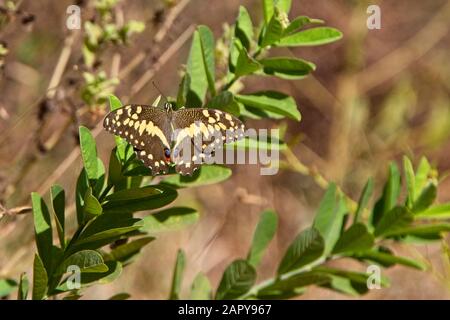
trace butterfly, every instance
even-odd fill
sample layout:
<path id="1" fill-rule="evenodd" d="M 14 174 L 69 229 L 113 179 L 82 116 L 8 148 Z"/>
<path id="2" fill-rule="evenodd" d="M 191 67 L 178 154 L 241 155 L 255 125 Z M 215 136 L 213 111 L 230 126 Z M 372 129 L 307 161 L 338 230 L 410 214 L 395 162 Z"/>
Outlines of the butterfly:
<path id="1" fill-rule="evenodd" d="M 216 150 L 220 149 L 224 143 L 234 142 L 243 138 L 245 127 L 237 117 L 220 110 L 201 108 L 181 108 L 174 111 L 171 103 L 165 103 L 163 107 L 159 107 L 144 105 L 131 104 L 115 110 L 107 114 L 103 122 L 103 126 L 107 131 L 124 139 L 132 145 L 136 155 L 151 171 L 153 176 L 160 173 L 166 174 L 174 163 L 176 172 L 182 175 L 190 175 L 215 154 Z"/>

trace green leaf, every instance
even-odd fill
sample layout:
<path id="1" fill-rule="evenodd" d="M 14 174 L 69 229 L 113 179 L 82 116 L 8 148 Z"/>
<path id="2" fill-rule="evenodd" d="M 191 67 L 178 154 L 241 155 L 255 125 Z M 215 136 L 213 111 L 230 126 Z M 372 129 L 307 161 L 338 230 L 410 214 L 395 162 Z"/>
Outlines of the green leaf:
<path id="1" fill-rule="evenodd" d="M 273 112 L 277 114 L 283 115 L 295 120 L 300 121 L 301 117 L 300 113 L 298 110 L 295 100 L 291 97 L 285 94 L 279 92 L 271 91 L 263 91 L 254 93 L 242 95 L 235 95 L 236 100 L 242 103 L 247 106 L 268 111 Z"/>
<path id="2" fill-rule="evenodd" d="M 226 300 L 235 299 L 248 292 L 255 282 L 256 278 L 256 272 L 254 268 L 245 260 L 234 260 L 226 269 L 219 284 L 216 294 L 215 299 L 218 300 Z"/>
<path id="3" fill-rule="evenodd" d="M 193 224 L 197 222 L 199 218 L 199 213 L 194 209 L 186 207 L 174 207 L 167 209 L 154 213 L 143 218 L 144 224 L 142 230 L 150 233 L 154 233 L 172 230 L 176 230 Z"/>
<path id="4" fill-rule="evenodd" d="M 218 183 L 228 179 L 232 173 L 231 169 L 217 165 L 203 165 L 200 169 L 194 172 L 192 176 L 186 176 L 176 175 L 170 176 L 161 181 L 162 184 L 177 188 L 192 187 L 202 186 L 212 184 Z"/>
<path id="5" fill-rule="evenodd" d="M 431 206 L 434 202 L 437 196 L 437 187 L 435 183 L 434 182 L 430 182 L 422 191 L 420 195 L 414 203 L 412 209 L 411 209 L 413 213 L 416 213 L 424 211 Z"/>
<path id="6" fill-rule="evenodd" d="M 113 214 L 108 214 L 106 213 L 99 216 L 90 222 L 83 231 L 76 242 L 76 246 L 88 244 L 95 244 L 102 240 L 106 241 L 106 244 L 120 236 L 139 229 L 144 225 L 141 219 L 131 218 L 127 215 Z"/>
<path id="7" fill-rule="evenodd" d="M 80 282 L 81 288 L 85 288 L 94 284 L 108 284 L 119 278 L 120 275 L 122 274 L 123 268 L 121 263 L 116 261 L 109 261 L 102 265 L 98 265 L 97 269 L 100 270 L 92 273 L 93 268 L 87 269 L 87 272 L 83 270 L 81 272 Z M 62 284 L 58 286 L 57 290 L 64 292 L 71 290 L 68 287 L 68 278 Z M 102 269 L 107 271 L 100 271 L 101 268 Z"/>
<path id="8" fill-rule="evenodd" d="M 189 73 L 186 72 L 182 78 L 181 83 L 180 81 L 177 97 L 177 101 L 176 103 L 178 107 L 181 107 L 186 105 L 186 101 L 190 86 L 191 86 L 191 79 Z"/>
<path id="9" fill-rule="evenodd" d="M 447 204 L 436 205 L 416 214 L 415 213 L 415 218 L 418 219 L 443 219 L 445 220 L 450 218 L 450 203 L 445 203 Z"/>
<path id="10" fill-rule="evenodd" d="M 124 262 L 140 252 L 142 248 L 155 239 L 154 237 L 144 237 L 119 246 L 115 248 L 108 254 L 109 260 L 113 260 L 117 261 Z"/>
<path id="11" fill-rule="evenodd" d="M 192 284 L 190 298 L 188 299 L 193 300 L 210 300 L 212 297 L 212 288 L 209 280 L 206 276 L 201 273 L 199 273 L 195 278 Z"/>
<path id="12" fill-rule="evenodd" d="M 407 188 L 408 192 L 407 199 L 407 204 L 408 208 L 412 208 L 413 203 L 416 197 L 415 194 L 415 178 L 413 166 L 409 158 L 405 156 L 404 155 L 403 162 L 404 169 L 405 175 Z"/>
<path id="13" fill-rule="evenodd" d="M 331 281 L 331 277 L 322 273 L 314 272 L 305 272 L 300 274 L 289 277 L 281 280 L 277 280 L 272 284 L 263 288 L 256 293 L 256 297 L 259 299 L 286 299 L 291 298 L 303 293 L 306 286 L 315 285 L 319 285 Z"/>
<path id="14" fill-rule="evenodd" d="M 109 164 L 108 179 L 108 183 L 115 186 L 119 184 L 124 178 L 122 171 L 123 166 L 117 155 L 117 147 L 111 150 Z"/>
<path id="15" fill-rule="evenodd" d="M 272 58 L 266 58 L 258 61 L 263 65 L 263 72 L 267 75 L 276 76 L 280 78 L 292 80 L 295 79 L 302 79 L 312 71 L 315 70 L 315 65 L 312 63 L 301 59 L 285 57 L 274 57 Z"/>
<path id="16" fill-rule="evenodd" d="M 208 86 L 212 86 L 210 82 L 213 77 L 212 69 L 214 65 L 213 57 L 214 49 L 214 41 L 210 30 L 204 26 L 199 26 L 194 33 L 190 51 L 187 64 L 187 73 L 191 76 L 190 89 L 187 96 L 186 104 L 190 107 L 202 107 Z"/>
<path id="17" fill-rule="evenodd" d="M 42 261 L 40 257 L 36 254 L 34 259 L 33 268 L 33 281 L 32 300 L 41 300 L 45 297 L 47 292 L 48 278 L 46 270 Z"/>
<path id="18" fill-rule="evenodd" d="M 286 116 L 282 115 L 269 111 L 256 108 L 246 105 L 243 104 L 239 102 L 238 103 L 240 110 L 240 115 L 246 118 L 260 120 L 266 118 L 275 119 L 279 120 L 280 119 L 284 119 L 285 117 Z"/>
<path id="19" fill-rule="evenodd" d="M 359 284 L 367 290 L 367 280 L 371 273 L 357 272 L 351 271 L 334 268 L 328 267 L 320 266 L 313 269 L 313 271 L 320 272 L 330 275 L 341 277 L 351 280 L 355 284 Z M 389 281 L 386 277 L 382 276 L 380 280 L 380 285 L 383 287 L 389 287 Z"/>
<path id="20" fill-rule="evenodd" d="M 203 61 L 205 69 L 208 82 L 209 90 L 214 97 L 216 95 L 215 82 L 215 47 L 214 36 L 211 30 L 206 26 L 200 25 L 197 29 L 199 33 L 201 42 L 202 52 Z"/>
<path id="21" fill-rule="evenodd" d="M 101 215 L 103 211 L 102 207 L 96 197 L 92 195 L 92 189 L 88 188 L 84 198 L 84 215 L 85 217 L 89 217 Z"/>
<path id="22" fill-rule="evenodd" d="M 146 186 L 146 187 L 126 189 L 114 193 L 106 197 L 106 202 L 103 206 L 104 212 L 113 213 L 133 212 L 154 209 L 162 207 L 172 202 L 177 196 L 177 192 L 171 188 L 163 186 Z"/>
<path id="23" fill-rule="evenodd" d="M 263 8 L 264 18 L 265 22 L 268 23 L 272 17 L 274 13 L 274 0 L 262 0 L 263 4 Z"/>
<path id="24" fill-rule="evenodd" d="M 333 290 L 337 292 L 352 296 L 357 297 L 362 294 L 367 293 L 368 289 L 366 284 L 365 286 L 360 283 L 356 283 L 346 278 L 333 275 L 327 275 L 331 278 L 330 282 L 321 285 L 322 287 Z"/>
<path id="25" fill-rule="evenodd" d="M 180 294 L 182 282 L 183 274 L 185 266 L 185 261 L 186 259 L 185 254 L 182 249 L 178 250 L 176 262 L 175 267 L 173 274 L 172 282 L 169 299 L 172 300 L 179 300 L 180 298 Z"/>
<path id="26" fill-rule="evenodd" d="M 417 198 L 421 193 L 423 189 L 426 185 L 428 178 L 429 175 L 431 171 L 431 166 L 428 161 L 425 157 L 422 157 L 418 167 L 417 170 L 415 178 L 415 196 L 414 200 L 418 199 Z"/>
<path id="27" fill-rule="evenodd" d="M 130 162 L 134 157 L 135 159 L 135 154 L 132 146 L 129 144 L 123 139 L 117 136 L 115 136 L 115 140 L 117 148 L 117 151 L 116 151 L 118 159 L 121 161 L 122 166 L 124 166 Z"/>
<path id="28" fill-rule="evenodd" d="M 337 189 L 335 184 L 331 182 L 320 204 L 315 217 L 313 225 L 316 230 L 321 234 L 325 242 L 324 254 L 329 254 L 338 240 L 341 232 L 345 213 L 346 211 L 345 203 L 343 197 L 337 193 Z"/>
<path id="29" fill-rule="evenodd" d="M 357 208 L 355 213 L 354 222 L 355 223 L 361 222 L 361 218 L 363 213 L 366 208 L 371 196 L 373 192 L 374 185 L 373 178 L 369 178 L 367 182 L 359 199 Z"/>
<path id="30" fill-rule="evenodd" d="M 121 293 L 114 295 L 107 300 L 126 300 L 130 298 L 131 296 L 130 294 L 126 293 Z"/>
<path id="31" fill-rule="evenodd" d="M 278 223 L 278 219 L 277 214 L 273 211 L 266 211 L 261 214 L 259 222 L 254 233 L 251 248 L 248 254 L 247 259 L 250 265 L 256 268 L 260 262 L 265 251 L 270 242 L 274 236 L 276 232 Z"/>
<path id="32" fill-rule="evenodd" d="M 251 74 L 255 72 L 261 68 L 261 64 L 253 58 L 248 54 L 246 49 L 242 48 L 239 53 L 239 55 L 236 64 L 235 70 L 235 74 L 238 78 L 239 77 Z"/>
<path id="33" fill-rule="evenodd" d="M 421 225 L 409 226 L 399 227 L 393 230 L 390 230 L 387 235 L 392 236 L 404 236 L 406 235 L 411 236 L 424 237 L 426 238 L 431 236 L 433 237 L 437 234 L 446 232 L 450 232 L 450 223 L 441 223 L 437 224 L 431 224 Z"/>
<path id="34" fill-rule="evenodd" d="M 288 14 L 291 8 L 291 6 L 292 0 L 279 0 L 275 2 L 278 9 L 282 12 Z"/>
<path id="35" fill-rule="evenodd" d="M 27 300 L 28 296 L 29 288 L 29 281 L 27 276 L 26 273 L 22 273 L 20 277 L 20 279 L 18 287 L 18 294 L 17 299 L 20 300 Z M 1 288 L 0 291 L 1 292 Z"/>
<path id="36" fill-rule="evenodd" d="M 247 10 L 244 6 L 240 6 L 239 9 L 239 14 L 236 23 L 235 31 L 235 35 L 241 42 L 248 51 L 250 48 L 251 43 L 254 36 L 253 31 L 253 25 L 249 14 Z"/>
<path id="37" fill-rule="evenodd" d="M 316 229 L 312 228 L 303 231 L 297 236 L 287 250 L 278 268 L 277 274 L 280 275 L 296 269 L 298 269 L 316 260 L 322 256 L 325 246 L 324 240 L 319 232 Z"/>
<path id="38" fill-rule="evenodd" d="M 92 250 L 83 250 L 73 254 L 63 261 L 58 270 L 58 274 L 65 274 L 70 266 L 75 266 L 79 267 L 82 273 L 100 273 L 107 272 L 109 269 L 105 264 L 101 254 L 96 251 Z"/>
<path id="39" fill-rule="evenodd" d="M 325 21 L 318 19 L 312 19 L 306 16 L 300 16 L 295 18 L 295 19 L 291 21 L 284 31 L 283 37 L 289 35 L 298 30 L 310 24 L 321 24 Z"/>
<path id="40" fill-rule="evenodd" d="M 381 219 L 374 230 L 374 234 L 376 237 L 381 236 L 387 237 L 385 236 L 393 235 L 397 230 L 402 229 L 410 225 L 413 221 L 414 217 L 411 211 L 404 207 L 395 207 L 385 214 Z"/>
<path id="41" fill-rule="evenodd" d="M 391 163 L 389 169 L 389 174 L 387 182 L 384 186 L 382 195 L 374 206 L 372 214 L 370 221 L 373 227 L 377 225 L 384 215 L 396 206 L 397 200 L 400 194 L 401 189 L 400 178 L 401 178 L 400 173 L 395 163 Z"/>
<path id="42" fill-rule="evenodd" d="M 326 27 L 317 27 L 291 34 L 280 39 L 276 44 L 277 46 L 286 47 L 312 46 L 322 45 L 334 42 L 342 38 L 342 33 L 338 30 L 334 28 Z"/>
<path id="43" fill-rule="evenodd" d="M 52 228 L 50 214 L 46 205 L 44 201 L 39 194 L 33 192 L 31 195 L 32 201 L 33 212 L 36 244 L 40 258 L 41 258 L 47 272 L 51 272 L 52 260 L 52 248 L 53 244 L 52 239 Z"/>
<path id="44" fill-rule="evenodd" d="M 423 271 L 425 271 L 427 268 L 426 264 L 416 260 L 410 258 L 397 256 L 388 253 L 375 250 L 361 252 L 351 255 L 357 258 L 364 260 L 366 260 L 380 264 L 383 266 L 390 266 L 396 264 L 398 264 L 414 268 Z"/>
<path id="45" fill-rule="evenodd" d="M 95 140 L 92 135 L 90 131 L 86 127 L 80 126 L 79 130 L 80 140 L 80 145 L 81 153 L 85 169 L 89 180 L 96 180 L 98 177 L 98 165 L 96 145 Z"/>
<path id="46" fill-rule="evenodd" d="M 89 187 L 89 182 L 87 177 L 86 170 L 83 168 L 81 171 L 77 180 L 76 193 L 75 197 L 76 205 L 77 217 L 77 221 L 79 226 L 83 225 L 84 221 L 84 197 L 86 193 L 90 186 Z"/>
<path id="47" fill-rule="evenodd" d="M 0 298 L 3 298 L 8 296 L 16 289 L 18 285 L 16 281 L 12 279 L 0 279 Z"/>
<path id="48" fill-rule="evenodd" d="M 280 14 L 276 11 L 272 16 L 266 28 L 264 29 L 260 44 L 261 47 L 265 47 L 276 43 L 280 40 L 284 32 L 283 24 L 281 20 Z"/>
<path id="49" fill-rule="evenodd" d="M 111 94 L 108 97 L 110 109 L 110 111 L 113 111 L 122 107 L 122 103 L 121 102 L 115 95 Z"/>
<path id="50" fill-rule="evenodd" d="M 354 252 L 366 250 L 371 248 L 374 244 L 374 239 L 373 235 L 368 232 L 367 228 L 364 224 L 360 223 L 356 223 L 343 233 L 337 242 L 332 252 L 336 254 L 346 252 Z"/>
<path id="51" fill-rule="evenodd" d="M 224 110 L 225 111 L 235 115 L 239 115 L 239 107 L 237 103 L 234 99 L 234 97 L 232 93 L 228 91 L 223 91 L 217 95 L 210 100 L 207 104 L 206 107 L 208 108 Z"/>
<path id="52" fill-rule="evenodd" d="M 97 174 L 97 178 L 94 185 L 92 190 L 92 194 L 97 197 L 99 197 L 104 187 L 105 182 L 105 178 L 106 172 L 105 167 L 101 159 L 97 157 L 97 166 L 98 170 Z"/>
<path id="53" fill-rule="evenodd" d="M 230 45 L 229 62 L 229 72 L 228 76 L 231 77 L 235 76 L 233 74 L 235 71 L 238 58 L 241 51 L 244 47 L 240 40 L 238 38 L 234 37 L 231 41 Z"/>
<path id="54" fill-rule="evenodd" d="M 52 204 L 54 216 L 55 223 L 60 243 L 62 249 L 65 247 L 65 194 L 64 190 L 61 186 L 57 185 L 52 185 L 50 192 L 52 200 Z"/>
<path id="55" fill-rule="evenodd" d="M 268 150 L 285 150 L 287 147 L 286 143 L 278 139 L 274 136 L 268 136 L 266 140 L 260 135 L 257 139 L 250 137 L 246 137 L 238 141 L 231 143 L 225 145 L 225 149 L 236 149 L 234 148 L 249 150 L 249 149 Z"/>

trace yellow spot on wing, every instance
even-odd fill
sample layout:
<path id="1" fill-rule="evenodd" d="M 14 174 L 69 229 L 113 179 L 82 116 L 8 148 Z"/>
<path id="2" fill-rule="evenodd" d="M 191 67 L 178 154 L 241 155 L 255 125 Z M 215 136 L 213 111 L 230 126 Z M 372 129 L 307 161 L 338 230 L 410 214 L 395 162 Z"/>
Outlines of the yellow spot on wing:
<path id="1" fill-rule="evenodd" d="M 139 135 L 142 135 L 145 129 L 146 125 L 146 120 L 144 120 L 140 123 L 139 130 Z"/>
<path id="2" fill-rule="evenodd" d="M 209 113 L 208 110 L 203 110 L 202 112 L 205 117 L 209 117 Z"/>
<path id="3" fill-rule="evenodd" d="M 154 126 L 153 122 L 150 121 L 148 125 L 147 123 L 146 130 L 151 136 L 155 136 L 156 135 L 162 142 L 165 146 L 170 146 L 164 134 L 161 130 L 161 129 L 156 126 Z"/>

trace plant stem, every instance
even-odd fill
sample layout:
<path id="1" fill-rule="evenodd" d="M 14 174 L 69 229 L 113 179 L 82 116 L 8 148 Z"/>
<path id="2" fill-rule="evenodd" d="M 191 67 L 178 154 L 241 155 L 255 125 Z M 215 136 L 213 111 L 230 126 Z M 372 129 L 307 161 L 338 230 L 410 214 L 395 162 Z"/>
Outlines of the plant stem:
<path id="1" fill-rule="evenodd" d="M 255 295 L 263 289 L 272 285 L 278 281 L 287 279 L 293 276 L 309 271 L 313 268 L 317 266 L 322 264 L 327 261 L 337 257 L 332 256 L 328 257 L 325 256 L 316 261 L 301 268 L 297 269 L 267 280 L 262 282 L 254 287 L 249 291 L 245 294 L 236 299 L 241 300 L 246 299 L 251 297 Z"/>

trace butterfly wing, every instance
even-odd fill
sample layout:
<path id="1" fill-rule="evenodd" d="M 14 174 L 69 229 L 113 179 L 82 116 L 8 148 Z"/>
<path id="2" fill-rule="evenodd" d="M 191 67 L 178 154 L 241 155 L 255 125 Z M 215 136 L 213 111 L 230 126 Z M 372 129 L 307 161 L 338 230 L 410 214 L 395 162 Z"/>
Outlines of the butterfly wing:
<path id="1" fill-rule="evenodd" d="M 104 128 L 109 132 L 122 138 L 132 145 L 138 158 L 148 167 L 151 169 L 153 175 L 160 173 L 158 172 L 167 173 L 168 170 L 167 158 L 165 154 L 165 149 L 170 149 L 171 127 L 164 109 L 156 107 L 141 105 L 128 105 L 111 112 L 105 117 L 103 124 Z"/>
<path id="2" fill-rule="evenodd" d="M 178 173 L 191 175 L 200 165 L 204 159 L 213 155 L 216 149 L 220 149 L 224 143 L 229 143 L 243 138 L 244 134 L 244 126 L 238 118 L 228 113 L 219 110 L 199 108 L 189 108 L 177 110 L 173 114 L 172 123 L 174 128 L 173 137 L 175 144 L 172 155 L 172 161 L 176 164 L 175 168 Z"/>

